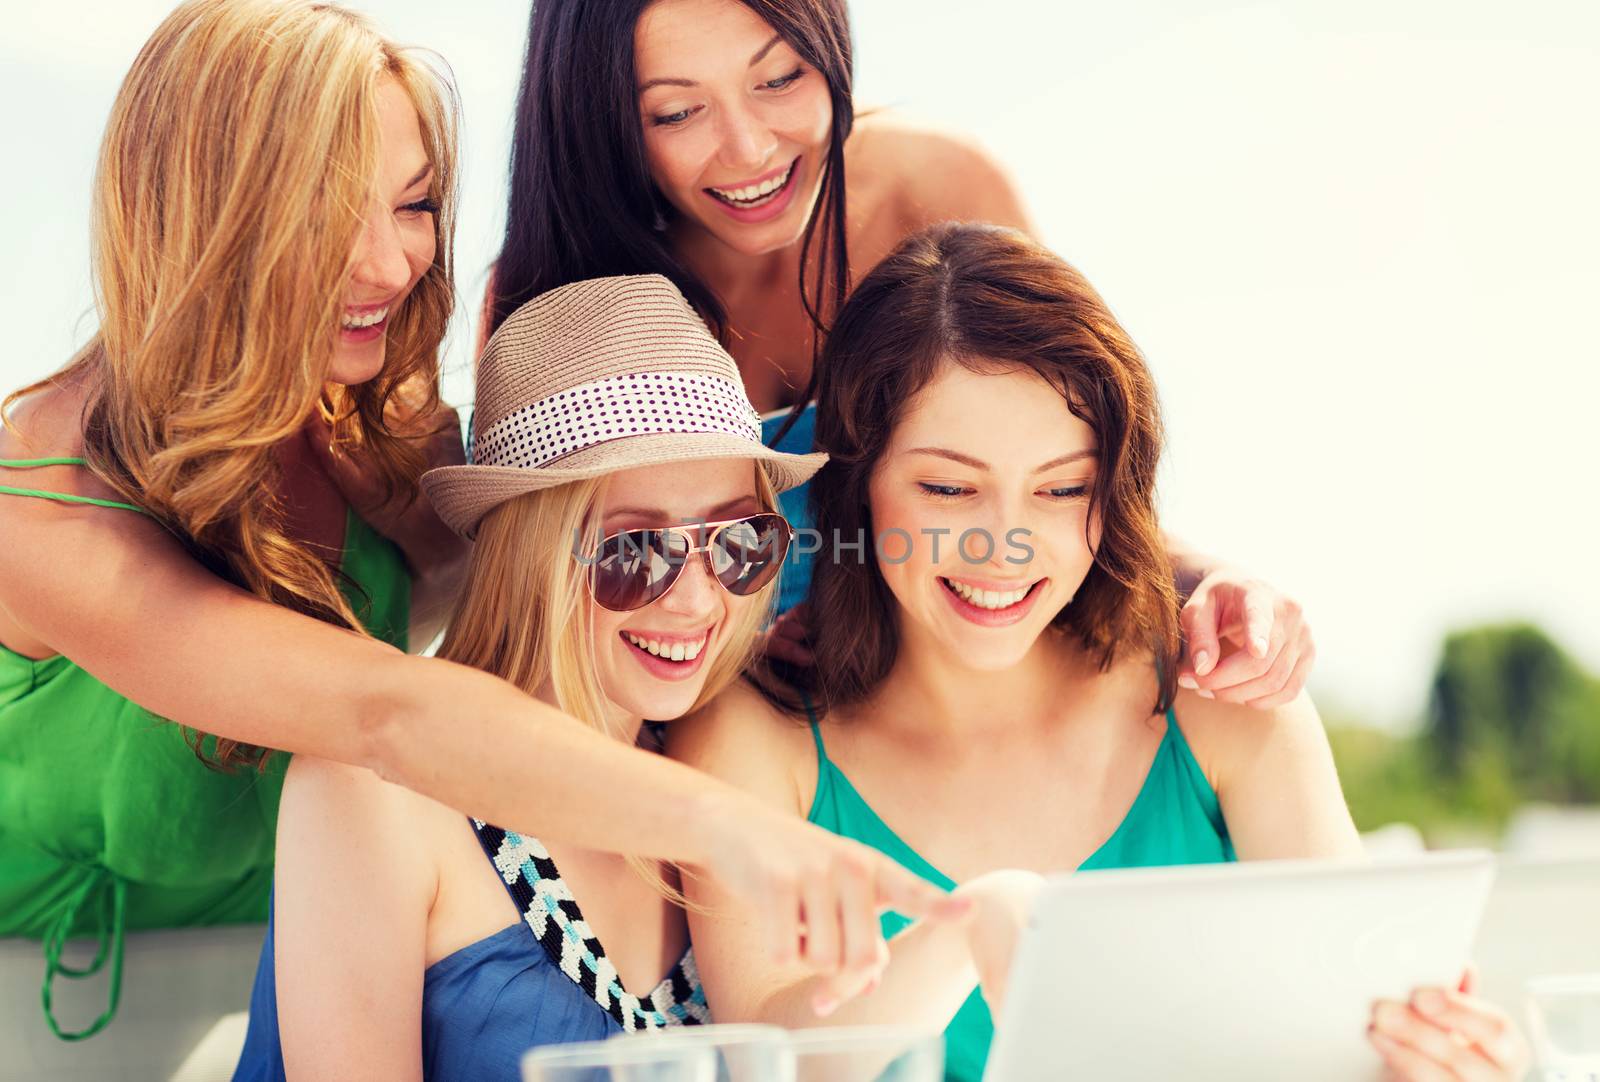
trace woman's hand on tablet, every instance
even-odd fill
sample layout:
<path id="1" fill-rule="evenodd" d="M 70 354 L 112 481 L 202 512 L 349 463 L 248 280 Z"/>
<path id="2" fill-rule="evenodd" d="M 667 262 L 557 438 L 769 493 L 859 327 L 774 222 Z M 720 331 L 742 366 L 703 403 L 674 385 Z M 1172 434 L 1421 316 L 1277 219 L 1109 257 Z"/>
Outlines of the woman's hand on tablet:
<path id="1" fill-rule="evenodd" d="M 968 919 L 968 941 L 985 999 L 994 1015 L 1000 1012 L 1016 947 L 1045 879 L 1036 873 L 1022 870 L 1000 870 L 979 876 L 959 886 L 954 895 L 972 899 L 973 909 Z"/>
<path id="2" fill-rule="evenodd" d="M 1414 989 L 1408 1001 L 1380 1000 L 1374 1003 L 1367 1036 L 1384 1060 L 1391 1077 L 1415 1082 L 1514 1082 L 1523 1078 L 1532 1063 L 1528 1043 L 1514 1021 L 1500 1009 L 1473 995 L 1475 976 L 1470 968 L 1456 989 L 1425 987 Z"/>
<path id="3" fill-rule="evenodd" d="M 997 870 L 964 882 L 949 895 L 952 904 L 966 906 L 963 914 L 947 923 L 948 932 L 953 934 L 952 947 L 958 954 L 966 953 L 992 1012 L 1000 1011 L 1016 945 L 1031 912 L 1035 898 L 1045 883 L 1043 876 L 1024 870 Z M 889 947 L 881 942 L 876 966 L 860 968 L 817 983 L 814 1006 L 819 1017 L 828 1017 L 851 1000 L 872 995 L 879 987 L 892 960 Z M 915 926 L 895 939 L 904 966 L 908 950 L 930 952 L 910 964 L 917 966 L 944 948 L 933 945 L 929 932 L 943 936 L 947 932 Z M 954 1002 L 958 1004 L 970 990 L 970 982 Z"/>

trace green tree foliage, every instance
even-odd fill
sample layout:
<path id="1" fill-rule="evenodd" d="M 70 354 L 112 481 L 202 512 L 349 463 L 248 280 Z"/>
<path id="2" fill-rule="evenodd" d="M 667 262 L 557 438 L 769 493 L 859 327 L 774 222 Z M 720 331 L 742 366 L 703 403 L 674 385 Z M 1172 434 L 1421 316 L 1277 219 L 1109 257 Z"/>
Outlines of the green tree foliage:
<path id="1" fill-rule="evenodd" d="M 1540 629 L 1525 623 L 1473 629 L 1448 636 L 1435 674 L 1424 736 L 1444 776 L 1455 781 L 1469 780 L 1475 772 L 1500 773 L 1508 777 L 1521 799 L 1561 802 L 1600 802 L 1600 684 Z"/>
<path id="2" fill-rule="evenodd" d="M 1600 803 L 1600 684 L 1542 630 L 1526 623 L 1472 628 L 1448 635 L 1435 670 L 1426 718 L 1417 735 L 1402 736 L 1331 722 L 1330 739 L 1357 826 L 1365 831 L 1395 820 L 1414 823 L 1430 834 L 1465 828 L 1499 830 L 1517 806 L 1528 801 Z"/>

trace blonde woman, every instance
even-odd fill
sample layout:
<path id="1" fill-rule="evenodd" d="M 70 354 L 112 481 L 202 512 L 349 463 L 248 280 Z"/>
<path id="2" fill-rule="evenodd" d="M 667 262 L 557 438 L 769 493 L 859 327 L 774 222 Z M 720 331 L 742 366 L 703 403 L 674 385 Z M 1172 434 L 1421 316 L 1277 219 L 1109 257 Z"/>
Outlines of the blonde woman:
<path id="1" fill-rule="evenodd" d="M 455 417 L 437 402 L 437 357 L 453 298 L 449 242 L 454 196 L 453 104 L 447 89 L 418 62 L 340 6 L 301 0 L 190 0 L 167 17 L 138 56 L 115 101 L 99 160 L 92 241 L 100 328 L 86 349 L 56 376 L 11 396 L 0 447 L 0 863 L 0 933 L 45 940 L 45 1013 L 58 1035 L 82 1038 L 108 1023 L 115 1008 L 124 929 L 265 919 L 282 760 L 271 748 L 365 768 L 450 806 L 576 844 L 679 862 L 771 901 L 767 923 L 774 955 L 796 955 L 804 923 L 872 922 L 872 900 L 894 894 L 923 909 L 934 895 L 862 849 L 795 826 L 697 773 L 607 739 L 506 681 L 459 664 L 404 654 L 428 641 L 456 590 L 467 549 L 416 496 L 422 470 L 461 460 Z M 66 937 L 97 933 L 112 976 L 108 1009 L 79 1030 L 50 1015 L 51 988 Z M 618 802 L 594 778 L 632 795 Z"/>
<path id="2" fill-rule="evenodd" d="M 672 720 L 707 700 L 739 675 L 766 616 L 791 531 L 776 509 L 776 493 L 805 481 L 826 457 L 779 454 L 764 447 L 734 363 L 667 279 L 643 275 L 574 283 L 533 300 L 506 321 L 479 364 L 478 400 L 483 429 L 474 464 L 434 469 L 423 480 L 441 515 L 476 544 L 465 589 L 440 655 L 491 673 L 625 745 L 656 746 L 645 719 Z M 490 825 L 347 765 L 302 755 L 290 764 L 284 793 L 274 916 L 252 999 L 252 1027 L 236 1078 L 515 1079 L 520 1055 L 531 1046 L 601 1038 L 610 1033 L 706 1021 L 707 1012 L 670 866 Z M 598 773 L 581 779 L 612 804 L 650 803 L 614 777 Z M 529 779 L 540 800 L 559 802 L 568 796 Z"/>

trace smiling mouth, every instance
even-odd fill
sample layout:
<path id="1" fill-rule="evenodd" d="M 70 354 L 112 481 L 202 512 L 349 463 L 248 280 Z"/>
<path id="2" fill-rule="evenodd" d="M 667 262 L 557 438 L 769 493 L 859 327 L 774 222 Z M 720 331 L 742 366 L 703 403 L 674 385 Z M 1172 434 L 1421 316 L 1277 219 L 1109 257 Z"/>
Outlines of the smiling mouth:
<path id="1" fill-rule="evenodd" d="M 387 318 L 390 311 L 391 304 L 380 308 L 358 313 L 345 312 L 341 317 L 341 330 L 362 330 L 383 323 Z"/>
<path id="2" fill-rule="evenodd" d="M 620 635 L 631 647 L 662 661 L 687 664 L 696 660 L 703 650 L 709 638 L 709 631 L 697 641 L 687 642 L 680 641 L 665 643 L 623 631 Z"/>
<path id="3" fill-rule="evenodd" d="M 799 159 L 798 156 L 783 174 L 760 183 L 733 189 L 706 187 L 705 191 L 728 206 L 746 210 L 755 209 L 773 201 L 783 193 L 794 179 Z"/>
<path id="4" fill-rule="evenodd" d="M 1038 580 L 1024 588 L 1020 588 L 1008 591 L 998 591 L 977 589 L 956 580 L 940 577 L 941 584 L 953 594 L 974 607 L 990 611 L 1004 611 L 1025 602 L 1031 594 L 1044 580 Z"/>

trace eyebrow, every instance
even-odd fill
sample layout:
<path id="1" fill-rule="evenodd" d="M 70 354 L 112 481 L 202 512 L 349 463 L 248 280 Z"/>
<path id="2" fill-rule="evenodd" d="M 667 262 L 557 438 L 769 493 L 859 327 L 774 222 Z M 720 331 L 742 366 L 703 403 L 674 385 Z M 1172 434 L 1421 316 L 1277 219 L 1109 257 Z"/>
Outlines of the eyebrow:
<path id="1" fill-rule="evenodd" d="M 642 94 L 651 88 L 662 85 L 684 87 L 694 87 L 698 85 L 695 81 L 681 78 L 665 77 L 650 80 L 640 85 L 637 93 Z M 751 58 L 747 66 L 753 66 L 760 62 L 775 46 L 783 40 L 781 34 L 776 34 L 765 43 Z"/>
<path id="2" fill-rule="evenodd" d="M 433 164 L 427 161 L 418 172 L 403 186 L 402 190 L 408 190 L 413 187 L 430 174 L 433 170 Z"/>
<path id="3" fill-rule="evenodd" d="M 661 508 L 621 507 L 607 511 L 605 518 L 610 519 L 628 517 L 636 517 L 660 521 L 677 522 L 671 514 Z M 714 507 L 704 517 L 704 521 L 715 521 L 732 509 L 746 503 L 759 502 L 754 494 L 748 494 L 725 502 Z"/>
<path id="4" fill-rule="evenodd" d="M 981 460 L 950 449 L 934 447 L 923 447 L 907 450 L 906 454 L 921 454 L 948 459 L 980 471 L 988 471 L 991 467 Z M 1051 460 L 1036 467 L 1033 472 L 1042 472 L 1095 456 L 1096 452 L 1093 448 L 1074 451 Z"/>

